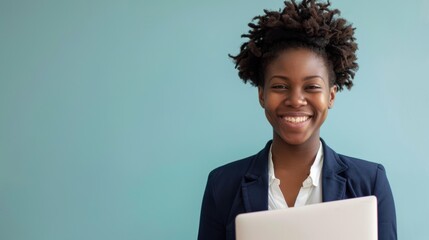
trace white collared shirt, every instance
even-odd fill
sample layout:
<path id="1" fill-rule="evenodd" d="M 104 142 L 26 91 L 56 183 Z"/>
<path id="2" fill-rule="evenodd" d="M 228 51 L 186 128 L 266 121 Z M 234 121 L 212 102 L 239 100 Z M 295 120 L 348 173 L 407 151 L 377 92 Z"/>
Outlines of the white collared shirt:
<path id="1" fill-rule="evenodd" d="M 320 146 L 316 156 L 315 160 L 312 165 L 310 171 L 310 175 L 303 181 L 302 186 L 299 192 L 294 205 L 296 207 L 318 203 L 322 203 L 322 185 L 321 180 L 323 161 L 323 152 L 322 143 L 320 143 Z M 288 208 L 288 206 L 280 188 L 280 180 L 275 177 L 273 161 L 272 160 L 272 156 L 271 145 L 268 160 L 268 176 L 269 180 L 268 201 L 268 209 L 271 210 L 286 208 Z"/>

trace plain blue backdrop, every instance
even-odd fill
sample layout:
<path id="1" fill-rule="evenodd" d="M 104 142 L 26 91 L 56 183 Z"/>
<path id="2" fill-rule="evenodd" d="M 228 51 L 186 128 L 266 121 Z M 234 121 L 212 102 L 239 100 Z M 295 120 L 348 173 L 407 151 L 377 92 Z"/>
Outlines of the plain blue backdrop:
<path id="1" fill-rule="evenodd" d="M 201 201 L 208 171 L 220 165 L 256 153 L 271 136 L 271 130 L 258 103 L 256 88 L 241 83 L 228 53 L 236 54 L 243 40 L 239 36 L 248 30 L 247 23 L 264 9 L 280 9 L 283 1 L 240 0 L 230 1 L 185 0 L 181 1 L 153 0 L 104 1 L 0 0 L 0 240 L 145 239 L 196 239 Z M 400 1 L 396 0 L 332 0 L 333 6 L 341 9 L 342 15 L 355 25 L 359 49 L 358 54 L 360 67 L 352 91 L 339 92 L 336 102 L 322 130 L 322 136 L 337 152 L 385 164 L 396 201 L 399 238 L 404 239 L 427 239 L 427 223 L 429 195 L 426 183 L 429 173 L 427 147 L 429 135 L 427 104 L 429 100 L 429 5 L 427 0 Z"/>

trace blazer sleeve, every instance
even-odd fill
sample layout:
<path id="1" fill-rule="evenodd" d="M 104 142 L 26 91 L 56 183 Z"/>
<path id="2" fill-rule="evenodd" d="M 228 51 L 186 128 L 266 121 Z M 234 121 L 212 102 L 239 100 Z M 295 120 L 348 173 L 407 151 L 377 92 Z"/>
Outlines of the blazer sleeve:
<path id="1" fill-rule="evenodd" d="M 216 194 L 216 190 L 214 186 L 215 172 L 211 172 L 209 175 L 203 198 L 201 210 L 200 221 L 198 236 L 198 240 L 224 240 L 226 237 L 226 232 L 225 227 L 221 219 L 217 205 L 215 199 Z"/>
<path id="2" fill-rule="evenodd" d="M 397 230 L 396 219 L 395 206 L 392 193 L 386 174 L 386 172 L 383 166 L 379 164 L 378 166 L 376 179 L 374 189 L 374 194 L 377 198 L 378 204 L 378 240 L 397 240 Z"/>

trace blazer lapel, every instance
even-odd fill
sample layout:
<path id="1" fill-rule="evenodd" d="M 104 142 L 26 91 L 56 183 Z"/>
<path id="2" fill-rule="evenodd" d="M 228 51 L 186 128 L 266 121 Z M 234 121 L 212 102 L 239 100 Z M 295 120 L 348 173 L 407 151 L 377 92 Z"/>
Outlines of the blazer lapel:
<path id="1" fill-rule="evenodd" d="M 268 155 L 271 144 L 272 141 L 269 141 L 264 148 L 255 156 L 249 169 L 244 177 L 243 177 L 241 185 L 244 206 L 246 212 L 252 212 L 257 211 L 268 210 Z"/>
<path id="2" fill-rule="evenodd" d="M 341 176 L 340 174 L 345 171 L 348 167 L 341 161 L 337 153 L 327 146 L 325 142 L 321 139 L 323 145 L 324 161 L 322 171 L 322 188 L 323 202 L 327 202 L 336 200 L 340 200 L 345 198 L 346 184 L 347 179 Z"/>
<path id="3" fill-rule="evenodd" d="M 247 173 L 242 179 L 241 186 L 244 207 L 246 212 L 250 212 L 268 210 L 268 154 L 272 141 L 269 141 L 264 148 L 254 157 Z M 346 164 L 341 161 L 337 153 L 327 146 L 325 142 L 321 139 L 323 146 L 324 160 L 322 172 L 322 200 L 325 202 L 344 199 L 345 197 L 346 185 L 347 179 L 341 176 L 341 173 L 345 171 L 348 168 Z"/>

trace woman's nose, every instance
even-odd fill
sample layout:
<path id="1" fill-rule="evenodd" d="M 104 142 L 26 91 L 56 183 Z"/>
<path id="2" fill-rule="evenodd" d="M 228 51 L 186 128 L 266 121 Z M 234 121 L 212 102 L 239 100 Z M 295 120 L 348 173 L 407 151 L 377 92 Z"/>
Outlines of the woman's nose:
<path id="1" fill-rule="evenodd" d="M 304 93 L 301 90 L 297 89 L 296 90 L 290 91 L 285 100 L 285 104 L 292 107 L 297 108 L 304 106 L 307 104 Z"/>

